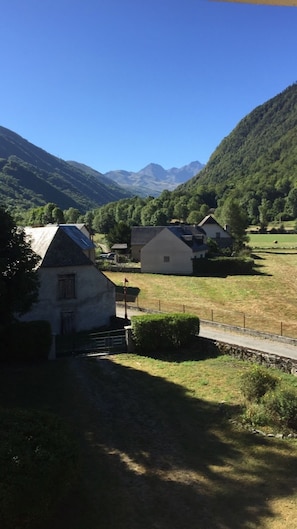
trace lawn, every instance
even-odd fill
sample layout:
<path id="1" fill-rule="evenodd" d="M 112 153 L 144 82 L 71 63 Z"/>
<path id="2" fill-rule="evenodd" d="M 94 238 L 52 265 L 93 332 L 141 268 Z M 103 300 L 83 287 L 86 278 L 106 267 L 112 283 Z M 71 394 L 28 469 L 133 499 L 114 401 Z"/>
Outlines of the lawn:
<path id="1" fill-rule="evenodd" d="M 295 280 L 297 273 L 297 251 L 281 251 L 264 250 L 255 252 L 254 256 L 256 265 L 257 274 L 248 276 L 205 277 L 172 276 L 153 274 L 111 272 L 104 272 L 115 284 L 122 285 L 125 276 L 128 280 L 128 288 L 138 288 L 140 292 L 134 305 L 155 310 L 192 312 L 199 315 L 202 319 L 218 321 L 224 323 L 243 326 L 249 328 L 297 338 L 297 284 Z"/>
<path id="2" fill-rule="evenodd" d="M 249 243 L 248 241 L 249 246 L 255 249 L 265 249 L 269 248 L 277 250 L 280 249 L 292 249 L 297 250 L 297 233 L 292 234 L 249 234 Z"/>
<path id="3" fill-rule="evenodd" d="M 2 369 L 0 375 L 0 404 L 6 407 L 21 406 L 25 408 L 45 409 L 59 414 L 71 427 L 80 444 L 81 470 L 79 484 L 69 500 L 58 507 L 53 519 L 43 529 L 70 527 L 74 529 L 183 529 L 187 527 L 195 529 L 277 529 L 296 526 L 297 508 L 296 458 L 297 454 L 297 441 L 256 436 L 238 426 L 236 422 L 242 403 L 238 380 L 249 364 L 225 356 L 203 360 L 164 361 L 133 355 L 123 354 L 101 359 L 72 358 L 35 366 Z"/>

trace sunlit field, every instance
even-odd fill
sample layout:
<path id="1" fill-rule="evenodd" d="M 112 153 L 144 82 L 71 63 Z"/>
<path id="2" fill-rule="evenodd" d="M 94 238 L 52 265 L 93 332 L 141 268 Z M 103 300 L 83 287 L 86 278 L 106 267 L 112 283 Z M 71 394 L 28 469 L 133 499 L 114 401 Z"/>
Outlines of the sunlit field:
<path id="1" fill-rule="evenodd" d="M 139 288 L 139 295 L 132 304 L 141 308 L 151 308 L 151 310 L 192 312 L 199 315 L 202 319 L 210 320 L 293 337 L 297 337 L 297 234 L 295 235 L 283 235 L 275 241 L 285 240 L 288 247 L 296 240 L 296 249 L 279 249 L 280 242 L 275 243 L 276 249 L 269 249 L 269 240 L 266 241 L 267 247 L 253 252 L 256 274 L 248 276 L 204 277 L 172 276 L 153 274 L 149 274 L 117 272 L 104 272 L 117 285 L 123 285 L 124 278 L 128 278 L 128 295 L 130 287 Z M 258 243 L 269 236 L 256 235 Z"/>
<path id="2" fill-rule="evenodd" d="M 297 252 L 297 233 L 295 234 L 249 234 L 249 240 L 248 245 L 251 247 L 256 249 L 269 248 L 277 250 L 278 249 L 296 249 Z"/>

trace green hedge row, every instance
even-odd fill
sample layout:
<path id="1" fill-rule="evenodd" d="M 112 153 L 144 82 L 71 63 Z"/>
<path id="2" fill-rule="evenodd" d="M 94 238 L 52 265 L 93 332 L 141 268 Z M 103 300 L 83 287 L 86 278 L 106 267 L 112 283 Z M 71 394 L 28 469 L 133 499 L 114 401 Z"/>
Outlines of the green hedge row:
<path id="1" fill-rule="evenodd" d="M 5 361 L 30 361 L 40 359 L 47 359 L 49 352 L 52 338 L 51 333 L 51 327 L 48 321 L 43 321 L 21 322 L 14 323 L 2 330 L 0 337 L 1 345 L 0 360 Z"/>
<path id="2" fill-rule="evenodd" d="M 43 412 L 14 409 L 6 410 L 0 408 L 0 525 L 1 529 L 36 529 L 53 514 L 57 503 L 69 493 L 76 482 L 78 474 L 78 448 L 71 434 L 59 418 L 54 415 Z"/>
<path id="3" fill-rule="evenodd" d="M 154 354 L 160 352 L 177 351 L 189 346 L 192 342 L 195 336 L 199 335 L 200 323 L 199 319 L 196 315 L 173 313 L 171 314 L 163 314 L 135 316 L 131 316 L 132 336 L 136 352 L 143 354 Z"/>
<path id="4" fill-rule="evenodd" d="M 193 275 L 198 276 L 209 276 L 224 277 L 230 275 L 250 275 L 254 273 L 254 263 L 253 259 L 245 258 L 245 259 L 234 257 L 216 257 L 218 258 L 193 259 Z"/>

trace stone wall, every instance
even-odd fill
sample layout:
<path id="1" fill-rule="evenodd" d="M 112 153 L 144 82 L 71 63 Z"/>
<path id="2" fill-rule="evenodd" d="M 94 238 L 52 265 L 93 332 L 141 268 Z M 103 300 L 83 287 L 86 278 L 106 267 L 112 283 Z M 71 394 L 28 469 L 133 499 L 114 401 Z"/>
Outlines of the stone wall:
<path id="1" fill-rule="evenodd" d="M 297 360 L 283 357 L 273 354 L 266 353 L 252 349 L 250 349 L 237 345 L 229 344 L 200 337 L 199 340 L 203 348 L 203 350 L 211 356 L 218 355 L 230 355 L 236 358 L 255 363 L 271 368 L 277 368 L 284 372 L 297 376 Z"/>

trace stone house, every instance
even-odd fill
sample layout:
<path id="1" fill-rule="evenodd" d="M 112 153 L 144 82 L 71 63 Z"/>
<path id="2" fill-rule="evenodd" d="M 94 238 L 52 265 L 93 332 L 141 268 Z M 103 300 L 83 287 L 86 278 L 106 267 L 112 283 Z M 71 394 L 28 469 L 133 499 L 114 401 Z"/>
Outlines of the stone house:
<path id="1" fill-rule="evenodd" d="M 206 238 L 210 238 L 216 242 L 219 248 L 225 248 L 232 247 L 233 243 L 233 240 L 229 232 L 227 227 L 222 227 L 212 215 L 207 215 L 199 224 L 198 226 L 203 229 L 206 235 Z"/>
<path id="2" fill-rule="evenodd" d="M 88 236 L 75 225 L 61 225 L 33 228 L 25 228 L 26 235 L 34 252 L 41 257 L 38 270 L 40 279 L 39 298 L 30 311 L 22 317 L 22 321 L 45 320 L 50 322 L 53 334 L 61 334 L 89 330 L 110 324 L 110 319 L 116 315 L 115 285 L 101 272 L 95 267 L 95 245 Z"/>

